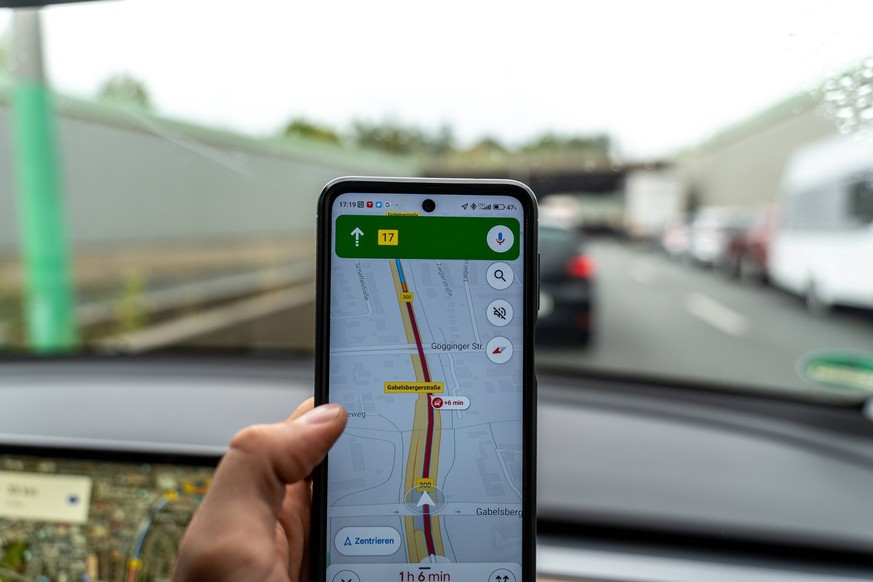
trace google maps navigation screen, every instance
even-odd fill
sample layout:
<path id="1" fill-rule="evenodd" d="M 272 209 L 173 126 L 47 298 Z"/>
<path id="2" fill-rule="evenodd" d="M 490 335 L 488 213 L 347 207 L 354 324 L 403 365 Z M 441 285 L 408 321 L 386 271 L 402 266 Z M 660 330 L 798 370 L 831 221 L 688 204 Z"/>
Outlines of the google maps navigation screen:
<path id="1" fill-rule="evenodd" d="M 329 399 L 347 407 L 349 424 L 328 459 L 328 582 L 397 582 L 520 581 L 522 553 L 522 462 L 523 212 L 519 201 L 509 196 L 439 196 L 433 213 L 422 212 L 423 194 L 342 194 L 332 203 L 333 239 L 330 275 Z"/>

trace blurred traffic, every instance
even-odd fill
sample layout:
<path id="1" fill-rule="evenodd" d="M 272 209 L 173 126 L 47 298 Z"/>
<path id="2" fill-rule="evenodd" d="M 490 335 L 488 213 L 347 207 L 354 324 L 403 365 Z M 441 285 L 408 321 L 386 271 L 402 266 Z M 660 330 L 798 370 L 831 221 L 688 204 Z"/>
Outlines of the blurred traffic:
<path id="1" fill-rule="evenodd" d="M 529 84 L 499 94 L 478 67 L 467 77 L 472 89 L 459 101 L 422 93 L 385 101 L 386 84 L 377 82 L 366 98 L 340 100 L 331 115 L 317 113 L 327 99 L 316 79 L 330 65 L 300 71 L 293 83 L 274 73 L 295 50 L 259 50 L 249 56 L 264 66 L 237 68 L 259 75 L 254 94 L 242 83 L 228 85 L 223 66 L 219 92 L 197 98 L 212 72 L 167 83 L 161 75 L 177 66 L 169 54 L 185 54 L 202 13 L 174 8 L 184 30 L 166 38 L 168 54 L 146 52 L 131 70 L 93 56 L 69 60 L 83 25 L 96 35 L 120 26 L 128 34 L 112 38 L 122 48 L 152 41 L 133 34 L 162 12 L 151 3 L 134 1 L 47 9 L 45 39 L 35 13 L 0 14 L 8 32 L 0 36 L 0 129 L 14 138 L 0 142 L 0 165 L 16 169 L 1 175 L 0 214 L 0 348 L 11 353 L 96 351 L 101 353 L 197 350 L 312 351 L 314 343 L 314 217 L 316 195 L 327 181 L 345 174 L 519 179 L 532 187 L 541 204 L 539 360 L 582 370 L 687 378 L 809 395 L 825 393 L 797 371 L 811 354 L 834 349 L 873 355 L 873 59 L 867 31 L 859 28 L 855 43 L 823 50 L 812 33 L 794 40 L 826 53 L 828 66 L 812 69 L 802 50 L 790 48 L 777 52 L 784 72 L 796 65 L 792 84 L 770 74 L 744 86 L 741 70 L 719 71 L 756 98 L 741 106 L 699 81 L 711 66 L 674 77 L 671 101 L 621 108 L 620 72 L 638 65 L 636 51 L 609 54 L 600 73 L 610 89 L 594 93 L 568 75 L 579 49 L 575 41 L 547 54 L 515 56 L 558 68 L 549 80 L 565 90 Z M 427 47 L 416 69 L 453 74 L 470 63 L 459 46 Z M 746 53 L 720 54 L 726 43 L 702 43 L 700 53 L 742 61 L 751 72 L 775 46 L 767 38 Z M 390 78 L 397 73 L 366 35 L 356 51 Z M 333 45 L 322 60 L 346 67 L 348 49 Z M 767 9 L 768 26 L 783 33 L 783 11 Z M 226 43 L 202 29 L 203 45 L 224 51 Z M 235 22 L 233 10 L 209 5 L 212 17 Z M 272 41 L 292 45 L 302 40 L 281 30 Z M 47 68 L 36 67 L 39 42 L 46 45 Z M 245 120 L 255 111 L 265 120 L 255 131 Z M 810 22 L 818 25 L 831 14 L 822 9 Z M 200 115 L 206 104 L 225 114 Z M 525 27 L 530 14 L 511 13 Z M 659 59 L 669 72 L 672 56 Z M 46 70 L 62 80 L 54 87 Z M 78 68 L 93 59 L 94 70 Z M 596 107 L 588 100 L 607 95 Z"/>
<path id="2" fill-rule="evenodd" d="M 667 218 L 658 239 L 660 248 L 670 257 L 689 265 L 715 268 L 729 277 L 760 283 L 767 283 L 804 298 L 811 312 L 821 316 L 836 306 L 873 309 L 873 209 L 873 149 L 870 142 L 853 137 L 836 136 L 808 144 L 789 156 L 778 186 L 770 196 L 751 207 L 703 206 L 677 212 Z M 652 242 L 652 237 L 631 237 L 637 242 Z"/>
<path id="3" fill-rule="evenodd" d="M 837 349 L 848 355 L 873 353 L 873 148 L 869 140 L 835 134 L 800 145 L 785 144 L 784 161 L 768 188 L 752 199 L 746 192 L 731 196 L 731 190 L 718 180 L 732 180 L 714 155 L 696 181 L 686 178 L 694 158 L 663 170 L 638 170 L 627 175 L 616 198 L 623 200 L 623 222 L 605 235 L 601 227 L 588 232 L 587 254 L 598 264 L 597 297 L 588 317 L 598 322 L 597 342 L 585 353 L 563 349 L 543 350 L 540 362 L 617 372 L 631 367 L 671 378 L 680 373 L 689 378 L 813 394 L 816 389 L 800 372 L 805 358 L 822 350 Z M 586 232 L 585 203 L 580 199 L 564 193 L 553 206 L 547 196 L 542 202 L 544 216 L 560 215 L 566 227 Z M 761 165 L 777 165 L 775 160 L 759 159 Z M 543 244 L 544 260 L 554 250 Z M 773 132 L 772 127 L 763 126 L 761 132 Z M 700 187 L 708 180 L 712 190 Z"/>
<path id="4" fill-rule="evenodd" d="M 810 99 L 805 110 L 792 109 L 746 127 L 743 134 L 717 138 L 682 157 L 649 163 L 618 163 L 602 142 L 587 143 L 581 149 L 491 153 L 483 160 L 476 149 L 420 157 L 394 156 L 362 150 L 351 158 L 338 147 L 307 151 L 300 142 L 265 143 L 182 124 L 173 124 L 174 140 L 168 143 L 162 121 L 136 116 L 112 120 L 112 131 L 106 131 L 113 110 L 90 109 L 84 123 L 85 103 L 70 101 L 57 120 L 69 142 L 89 145 L 67 151 L 69 200 L 77 293 L 76 316 L 86 349 L 134 352 L 181 348 L 312 349 L 313 289 L 312 202 L 322 183 L 333 175 L 369 169 L 383 173 L 517 177 L 532 184 L 540 198 L 541 291 L 538 336 L 541 361 L 594 370 L 619 369 L 814 393 L 817 389 L 795 372 L 799 361 L 811 352 L 833 347 L 873 353 L 870 310 L 873 305 L 873 171 L 870 140 L 842 135 L 821 115 L 818 103 Z M 7 250 L 0 262 L 5 287 L 0 302 L 0 337 L 10 347 L 23 345 L 26 335 L 21 266 L 15 254 L 13 213 L 0 213 L 0 245 Z M 127 187 L 123 201 L 85 161 L 97 151 L 114 165 L 115 173 L 145 176 Z M 257 177 L 259 204 L 241 204 L 234 195 Z M 736 154 L 735 142 L 755 144 L 755 166 Z M 206 191 L 191 188 L 211 175 L 217 159 L 222 175 Z M 736 189 L 735 167 L 745 167 L 748 188 Z M 812 138 L 801 144 L 794 139 L 797 125 L 805 125 Z M 147 168 L 175 166 L 174 174 L 153 173 Z M 200 208 L 198 221 L 189 221 L 186 208 Z M 658 304 L 655 281 L 669 290 Z M 158 205 L 148 195 L 156 189 L 164 192 Z M 819 319 L 803 319 L 803 305 Z M 748 377 L 735 372 L 739 360 Z M 124 153 L 135 144 L 135 156 Z"/>

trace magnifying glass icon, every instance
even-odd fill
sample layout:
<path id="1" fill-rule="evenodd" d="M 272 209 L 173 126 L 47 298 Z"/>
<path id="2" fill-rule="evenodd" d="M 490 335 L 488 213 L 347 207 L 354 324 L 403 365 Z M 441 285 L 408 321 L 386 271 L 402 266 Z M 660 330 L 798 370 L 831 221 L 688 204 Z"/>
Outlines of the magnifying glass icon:
<path id="1" fill-rule="evenodd" d="M 488 285 L 497 290 L 507 289 L 514 282 L 514 273 L 510 265 L 504 262 L 498 262 L 490 265 L 486 274 L 486 278 Z"/>

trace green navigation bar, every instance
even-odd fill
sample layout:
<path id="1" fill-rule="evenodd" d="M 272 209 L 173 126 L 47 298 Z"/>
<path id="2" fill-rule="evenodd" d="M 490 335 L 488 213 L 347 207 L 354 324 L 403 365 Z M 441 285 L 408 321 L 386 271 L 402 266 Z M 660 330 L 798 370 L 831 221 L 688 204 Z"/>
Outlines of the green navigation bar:
<path id="1" fill-rule="evenodd" d="M 343 215 L 337 218 L 335 225 L 336 254 L 343 258 L 383 258 L 485 260 L 514 260 L 519 257 L 520 227 L 517 219 L 505 217 L 456 217 Z"/>

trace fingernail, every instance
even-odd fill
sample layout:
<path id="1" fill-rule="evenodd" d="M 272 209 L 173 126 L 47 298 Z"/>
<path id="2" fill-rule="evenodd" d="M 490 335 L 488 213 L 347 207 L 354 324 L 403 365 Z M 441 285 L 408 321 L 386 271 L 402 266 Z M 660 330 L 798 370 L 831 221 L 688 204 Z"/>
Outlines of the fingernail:
<path id="1" fill-rule="evenodd" d="M 340 405 L 332 403 L 328 403 L 315 408 L 300 417 L 299 421 L 308 424 L 318 424 L 332 421 L 338 418 L 342 410 Z"/>

